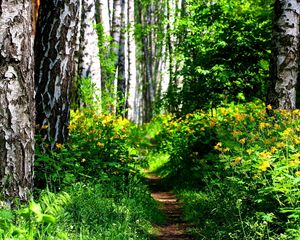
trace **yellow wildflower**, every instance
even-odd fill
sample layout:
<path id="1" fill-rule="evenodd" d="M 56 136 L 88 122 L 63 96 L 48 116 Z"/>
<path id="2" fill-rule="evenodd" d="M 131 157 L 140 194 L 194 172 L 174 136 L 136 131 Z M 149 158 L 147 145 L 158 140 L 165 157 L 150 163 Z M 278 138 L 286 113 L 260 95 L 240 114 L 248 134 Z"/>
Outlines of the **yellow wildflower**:
<path id="1" fill-rule="evenodd" d="M 86 162 L 86 159 L 84 157 L 81 161 L 82 163 Z"/>
<path id="2" fill-rule="evenodd" d="M 298 171 L 296 172 L 295 173 L 296 176 L 300 176 L 300 171 Z"/>
<path id="3" fill-rule="evenodd" d="M 260 121 L 259 128 L 262 129 L 272 126 L 268 123 L 262 122 L 261 122 Z"/>
<path id="4" fill-rule="evenodd" d="M 210 123 L 210 128 L 211 128 L 215 127 L 216 123 L 216 119 L 212 119 Z"/>
<path id="5" fill-rule="evenodd" d="M 63 148 L 63 145 L 59 143 L 57 143 L 55 144 L 56 148 L 61 149 Z"/>
<path id="6" fill-rule="evenodd" d="M 218 143 L 214 146 L 214 148 L 215 150 L 222 151 L 222 143 L 220 142 Z"/>
<path id="7" fill-rule="evenodd" d="M 245 144 L 246 140 L 246 138 L 243 138 L 238 141 L 242 144 Z"/>
<path id="8" fill-rule="evenodd" d="M 263 161 L 259 168 L 260 170 L 264 172 L 267 171 L 267 170 L 271 165 L 269 160 L 265 160 L 267 161 Z"/>
<path id="9" fill-rule="evenodd" d="M 267 159 L 271 158 L 272 154 L 269 152 L 262 152 L 258 155 L 263 159 Z"/>
<path id="10" fill-rule="evenodd" d="M 289 161 L 288 165 L 292 167 L 295 166 L 299 165 L 300 161 L 299 163 L 299 160 L 294 160 L 296 161 Z"/>
<path id="11" fill-rule="evenodd" d="M 293 154 L 292 157 L 295 161 L 299 161 L 300 155 L 299 151 L 298 153 Z"/>
<path id="12" fill-rule="evenodd" d="M 251 149 L 247 149 L 246 152 L 250 155 L 255 151 Z"/>
<path id="13" fill-rule="evenodd" d="M 287 145 L 286 144 L 282 142 L 278 142 L 276 145 L 277 148 L 283 148 Z"/>
<path id="14" fill-rule="evenodd" d="M 269 103 L 266 108 L 269 110 L 272 110 L 272 107 Z"/>
<path id="15" fill-rule="evenodd" d="M 98 141 L 97 146 L 101 148 L 104 147 L 104 144 L 100 142 L 99 143 Z"/>
<path id="16" fill-rule="evenodd" d="M 223 149 L 223 153 L 224 151 L 225 153 L 230 151 L 231 150 L 227 147 Z"/>
<path id="17" fill-rule="evenodd" d="M 271 153 L 275 153 L 278 149 L 277 148 L 273 146 L 270 151 Z"/>
<path id="18" fill-rule="evenodd" d="M 283 133 L 283 136 L 286 137 L 290 137 L 290 136 L 293 131 L 293 129 L 291 128 L 286 128 Z"/>
<path id="19" fill-rule="evenodd" d="M 236 157 L 232 163 L 231 164 L 232 166 L 236 166 L 237 165 L 242 161 L 242 157 Z"/>
<path id="20" fill-rule="evenodd" d="M 298 145 L 300 144 L 300 137 L 296 137 L 294 138 L 294 142 L 297 146 Z"/>
<path id="21" fill-rule="evenodd" d="M 48 125 L 43 125 L 42 124 L 41 129 L 48 129 Z"/>

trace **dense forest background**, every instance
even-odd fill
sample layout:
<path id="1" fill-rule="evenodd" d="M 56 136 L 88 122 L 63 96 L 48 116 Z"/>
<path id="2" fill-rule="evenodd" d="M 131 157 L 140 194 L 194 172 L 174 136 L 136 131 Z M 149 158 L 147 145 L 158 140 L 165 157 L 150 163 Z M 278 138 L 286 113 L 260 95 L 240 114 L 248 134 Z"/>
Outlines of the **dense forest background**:
<path id="1" fill-rule="evenodd" d="M 300 175 L 300 113 L 298 109 L 299 27 L 300 3 L 296 0 L 89 0 L 48 0 L 0 1 L 0 239 L 150 239 L 158 236 L 153 227 L 166 221 L 151 197 L 145 178 L 149 172 L 159 175 L 163 180 L 164 187 L 173 189 L 182 205 L 182 218 L 191 224 L 185 230 L 196 239 L 299 239 L 300 203 L 299 187 Z"/>

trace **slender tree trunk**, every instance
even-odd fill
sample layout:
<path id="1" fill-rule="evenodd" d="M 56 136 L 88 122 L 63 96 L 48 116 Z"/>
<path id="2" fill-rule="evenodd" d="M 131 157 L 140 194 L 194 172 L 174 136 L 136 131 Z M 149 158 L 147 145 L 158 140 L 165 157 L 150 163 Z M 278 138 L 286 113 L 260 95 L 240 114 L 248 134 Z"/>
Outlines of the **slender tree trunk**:
<path id="1" fill-rule="evenodd" d="M 36 100 L 37 114 L 36 122 L 40 127 L 40 133 L 42 137 L 51 143 L 51 149 L 57 143 L 64 143 L 68 134 L 68 130 L 70 107 L 71 88 L 74 75 L 74 56 L 79 15 L 79 9 L 77 0 L 49 0 L 41 3 L 38 21 L 36 38 L 35 43 L 35 58 L 36 62 L 35 71 Z"/>
<path id="2" fill-rule="evenodd" d="M 103 26 L 103 31 L 106 36 L 109 36 L 111 31 L 111 23 L 110 18 L 111 20 L 109 4 L 109 0 L 96 0 L 96 12 L 100 13 L 99 14 L 98 18 L 97 23 L 101 23 Z"/>
<path id="3" fill-rule="evenodd" d="M 4 197 L 18 197 L 22 200 L 27 200 L 32 189 L 33 183 L 34 140 L 34 99 L 33 66 L 31 37 L 32 29 L 32 0 L 25 1 L 0 1 L 0 188 L 3 189 Z"/>
<path id="4" fill-rule="evenodd" d="M 134 12 L 134 0 L 128 0 L 128 21 L 129 25 L 128 32 L 128 67 L 128 76 L 127 93 L 128 99 L 127 103 L 128 115 L 128 119 L 136 123 L 140 122 L 139 121 L 138 104 L 137 96 L 139 95 L 138 92 L 138 87 L 136 73 L 136 46 L 134 34 L 135 15 Z"/>
<path id="5" fill-rule="evenodd" d="M 96 30 L 96 0 L 82 0 L 82 6 L 80 22 L 80 40 L 78 56 L 79 58 L 78 77 L 82 79 L 90 79 L 94 89 L 93 96 L 90 96 L 96 101 L 101 100 L 101 69 L 99 56 L 98 37 Z M 85 106 L 88 103 L 84 103 Z"/>
<path id="6" fill-rule="evenodd" d="M 111 30 L 112 42 L 112 50 L 114 53 L 116 57 L 115 60 L 115 70 L 117 67 L 118 63 L 119 51 L 120 47 L 121 31 L 121 26 L 122 20 L 121 16 L 122 10 L 122 0 L 114 0 L 113 3 L 113 11 L 112 26 Z"/>
<path id="7" fill-rule="evenodd" d="M 119 47 L 118 64 L 117 83 L 118 105 L 117 114 L 122 115 L 125 119 L 126 115 L 126 94 L 126 64 L 127 60 L 126 57 L 126 53 L 127 45 L 126 47 L 127 37 L 126 31 L 125 29 L 127 25 L 127 0 L 122 0 L 121 3 L 121 33 Z"/>
<path id="8" fill-rule="evenodd" d="M 96 15 L 95 0 L 83 0 L 82 7 L 81 20 L 80 43 L 80 56 L 79 77 L 84 78 L 91 78 L 92 81 L 96 88 L 101 88 L 101 82 L 100 80 L 101 76 L 100 63 L 98 55 L 99 54 L 98 41 L 98 37 L 95 29 L 96 21 Z"/>
<path id="9" fill-rule="evenodd" d="M 295 109 L 296 105 L 296 86 L 298 73 L 299 35 L 299 20 L 300 4 L 298 0 L 275 0 L 275 8 L 273 22 L 272 50 L 271 54 L 270 71 L 270 78 L 267 102 L 275 109 L 289 109 L 287 110 Z"/>

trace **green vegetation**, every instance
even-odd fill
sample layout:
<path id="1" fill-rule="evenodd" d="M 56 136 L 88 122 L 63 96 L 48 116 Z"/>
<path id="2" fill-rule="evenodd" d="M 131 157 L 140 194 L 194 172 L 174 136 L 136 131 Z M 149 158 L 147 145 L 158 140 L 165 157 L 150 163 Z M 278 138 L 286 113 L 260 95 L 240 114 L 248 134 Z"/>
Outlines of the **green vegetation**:
<path id="1" fill-rule="evenodd" d="M 173 88 L 170 88 L 166 98 L 168 109 L 176 109 L 181 113 L 186 114 L 198 109 L 207 109 L 231 102 L 250 101 L 255 98 L 259 98 L 265 101 L 271 44 L 271 29 L 272 1 L 259 1 L 251 0 L 245 1 L 220 0 L 216 1 L 187 1 L 182 18 L 177 18 L 174 33 L 178 38 L 179 43 L 173 57 L 182 63 L 182 67 L 177 70 L 174 78 L 182 78 L 182 85 L 174 84 Z M 183 107 L 177 109 L 181 103 Z"/>
<path id="2" fill-rule="evenodd" d="M 299 222 L 299 201 L 300 164 L 299 155 L 300 145 L 299 123 L 300 119 L 299 110 L 291 111 L 275 111 L 272 117 L 267 115 L 264 104 L 258 100 L 254 102 L 242 105 L 231 104 L 226 107 L 218 108 L 211 112 L 197 111 L 179 118 L 175 118 L 169 115 L 163 117 L 163 123 L 155 136 L 157 147 L 161 153 L 169 155 L 169 161 L 155 170 L 166 176 L 166 181 L 172 183 L 179 197 L 183 201 L 186 220 L 193 222 L 196 226 L 190 231 L 199 239 L 298 239 L 300 235 Z"/>
<path id="3" fill-rule="evenodd" d="M 151 41 L 157 40 L 156 48 L 148 43 L 144 50 L 154 49 L 164 55 L 169 66 L 171 81 L 168 91 L 162 100 L 158 95 L 156 106 L 144 99 L 138 107 L 147 118 L 155 114 L 151 122 L 138 126 L 121 117 L 110 114 L 121 107 L 115 105 L 119 93 L 115 94 L 116 55 L 108 46 L 112 41 L 111 37 L 105 36 L 102 24 L 95 25 L 99 39 L 100 59 L 103 78 L 102 89 L 95 89 L 90 78 L 77 79 L 76 94 L 70 120 L 68 141 L 64 144 L 48 142 L 36 135 L 35 173 L 35 191 L 30 202 L 24 203 L 17 200 L 11 205 L 1 198 L 0 205 L 0 239 L 18 239 L 23 240 L 46 239 L 118 240 L 137 239 L 152 239 L 152 226 L 164 219 L 151 196 L 148 187 L 143 178 L 145 168 L 162 176 L 167 186 L 172 187 L 183 204 L 184 218 L 193 225 L 188 231 L 198 239 L 264 239 L 277 240 L 300 239 L 300 110 L 275 110 L 265 104 L 271 43 L 272 0 L 250 0 L 186 1 L 179 14 L 171 21 L 162 9 L 152 16 L 161 17 L 161 22 L 151 25 L 151 21 L 144 17 L 144 12 L 151 12 L 152 1 L 145 0 L 135 3 L 141 12 L 138 16 L 141 22 L 135 25 L 135 36 L 141 49 L 151 34 Z M 147 89 L 157 90 L 147 80 L 144 86 L 139 86 L 143 92 L 143 97 L 152 101 Z M 147 77 L 160 74 L 149 70 L 142 73 Z M 138 51 L 137 58 L 147 60 L 144 51 Z M 150 62 L 141 67 L 142 71 L 150 67 Z M 37 126 L 47 132 L 49 126 Z M 126 99 L 120 98 L 118 104 L 122 105 Z M 94 97 L 101 91 L 101 100 Z M 164 2 L 170 12 L 170 2 Z M 139 96 L 135 101 L 143 100 Z M 159 114 L 164 109 L 167 113 Z"/>
<path id="4" fill-rule="evenodd" d="M 148 189 L 137 170 L 142 162 L 138 159 L 136 154 L 138 150 L 133 136 L 138 137 L 137 127 L 126 120 L 109 115 L 101 115 L 92 109 L 73 112 L 70 127 L 70 137 L 67 145 L 56 144 L 55 150 L 50 151 L 50 146 L 38 139 L 40 147 L 37 151 L 35 165 L 35 173 L 36 198 L 27 204 L 17 203 L 13 211 L 5 202 L 1 202 L 0 217 L 0 239 L 87 239 L 121 239 L 149 239 L 152 229 L 152 224 L 161 221 L 161 215 L 157 208 L 157 205 L 151 197 Z M 46 129 L 47 125 L 41 127 Z"/>

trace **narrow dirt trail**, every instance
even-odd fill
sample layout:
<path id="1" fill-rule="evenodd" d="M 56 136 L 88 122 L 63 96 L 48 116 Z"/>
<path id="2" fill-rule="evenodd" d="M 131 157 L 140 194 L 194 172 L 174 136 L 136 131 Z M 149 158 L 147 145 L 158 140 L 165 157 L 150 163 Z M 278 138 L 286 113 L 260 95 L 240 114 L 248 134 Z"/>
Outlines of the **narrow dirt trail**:
<path id="1" fill-rule="evenodd" d="M 162 180 L 160 177 L 153 175 L 149 175 L 147 178 L 149 182 L 152 197 L 160 203 L 160 207 L 161 211 L 165 214 L 166 218 L 166 222 L 160 225 L 155 226 L 157 231 L 156 239 L 159 240 L 192 240 L 192 237 L 186 233 L 186 231 L 188 224 L 181 219 L 182 212 L 180 204 L 178 200 L 174 194 L 169 190 L 164 188 L 162 184 Z"/>

